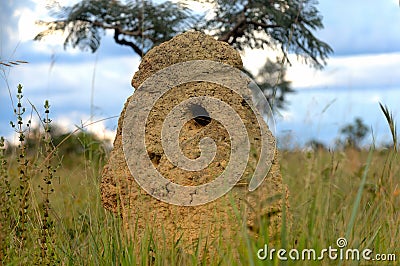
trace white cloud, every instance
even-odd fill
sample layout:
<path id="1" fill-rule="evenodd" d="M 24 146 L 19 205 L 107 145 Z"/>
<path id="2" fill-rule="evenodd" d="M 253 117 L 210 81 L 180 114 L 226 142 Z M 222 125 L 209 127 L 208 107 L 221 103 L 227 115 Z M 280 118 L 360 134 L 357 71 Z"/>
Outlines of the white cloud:
<path id="1" fill-rule="evenodd" d="M 112 143 L 114 140 L 116 132 L 117 131 L 108 129 L 103 121 L 94 121 L 87 127 L 88 131 L 95 134 L 99 139 L 104 140 L 110 143 Z"/>
<path id="2" fill-rule="evenodd" d="M 257 74 L 258 70 L 266 63 L 267 59 L 271 59 L 274 63 L 281 54 L 280 52 L 272 49 L 253 49 L 245 48 L 243 52 L 241 52 L 242 62 L 243 60 L 243 66 L 253 74 Z"/>
<path id="3" fill-rule="evenodd" d="M 37 42 L 32 42 L 32 41 L 37 34 L 46 29 L 46 27 L 37 23 L 39 21 L 49 21 L 53 19 L 49 15 L 49 10 L 47 7 L 50 2 L 54 2 L 50 0 L 45 1 L 39 0 L 33 0 L 36 6 L 32 9 L 27 8 L 23 8 L 16 10 L 17 15 L 19 18 L 18 24 L 19 40 L 21 42 L 31 42 L 32 44 L 32 50 L 43 53 L 54 53 L 54 51 L 62 49 L 63 45 L 66 35 L 61 32 L 58 32 L 51 35 L 45 37 L 45 41 Z M 70 49 L 69 53 L 74 54 L 78 53 L 79 49 Z M 68 2 L 73 3 L 70 1 L 57 1 L 64 5 L 68 4 Z"/>
<path id="4" fill-rule="evenodd" d="M 90 132 L 94 132 L 100 137 L 110 140 L 114 138 L 114 132 L 117 122 L 117 118 L 107 119 L 107 118 L 119 115 L 124 103 L 128 96 L 132 94 L 133 90 L 130 84 L 132 76 L 138 65 L 139 58 L 131 56 L 118 57 L 102 59 L 100 56 L 96 66 L 95 61 L 95 57 L 93 55 L 93 61 L 89 61 L 78 63 L 56 63 L 49 75 L 49 63 L 32 63 L 12 69 L 8 78 L 12 94 L 16 94 L 16 84 L 21 83 L 24 87 L 23 91 L 24 95 L 25 106 L 29 106 L 28 100 L 34 104 L 42 116 L 43 114 L 43 103 L 45 99 L 49 100 L 51 106 L 50 111 L 50 115 L 55 124 L 59 124 L 66 130 L 70 131 L 76 129 L 75 125 L 87 125 L 90 121 L 90 113 L 93 112 L 92 121 L 103 120 L 87 127 Z M 93 106 L 91 106 L 92 80 L 94 68 L 96 72 L 93 93 Z M 5 118 L 13 114 L 2 114 Z M 12 112 L 10 108 L 5 112 Z"/>
<path id="5" fill-rule="evenodd" d="M 371 104 L 372 103 L 376 103 L 376 104 L 382 101 L 381 96 L 377 94 L 373 95 L 370 99 Z"/>
<path id="6" fill-rule="evenodd" d="M 53 118 L 53 122 L 62 133 L 80 132 L 82 130 L 92 133 L 96 136 L 101 140 L 106 142 L 106 144 L 111 145 L 115 138 L 116 130 L 113 130 L 106 127 L 104 120 L 91 120 L 86 113 L 73 112 L 68 113 L 69 116 L 63 115 Z M 23 121 L 28 121 L 28 119 L 31 119 L 31 128 L 39 128 L 43 130 L 42 124 L 39 124 L 39 119 L 35 113 L 32 117 L 26 116 Z M 15 146 L 19 143 L 19 138 L 17 133 L 14 132 L 9 134 L 6 138 L 7 142 Z"/>
<path id="7" fill-rule="evenodd" d="M 327 60 L 327 66 L 322 70 L 315 69 L 299 61 L 295 55 L 289 55 L 291 66 L 287 65 L 286 79 L 292 82 L 292 87 L 296 89 L 324 88 L 329 87 L 334 87 L 346 89 L 373 88 L 400 87 L 400 52 L 396 53 L 359 55 L 332 57 Z M 251 50 L 247 49 L 242 53 L 242 57 L 245 68 L 249 70 L 254 74 L 260 69 L 268 58 L 275 60 L 277 55 L 279 55 L 276 51 L 268 50 Z"/>
<path id="8" fill-rule="evenodd" d="M 32 40 L 40 30 L 35 24 L 36 19 L 35 18 L 35 14 L 32 10 L 25 8 L 22 10 L 20 10 L 21 12 L 20 18 L 18 24 L 19 36 L 19 40 L 22 42 L 29 41 L 27 40 Z"/>
<path id="9" fill-rule="evenodd" d="M 100 120 L 92 119 L 85 113 L 73 112 L 67 116 L 63 115 L 56 118 L 57 124 L 64 132 L 73 132 L 77 130 L 78 133 L 82 129 L 94 134 L 100 139 L 105 141 L 109 143 L 112 143 L 115 137 L 116 131 L 110 129 L 106 127 L 104 120 L 98 119 Z"/>
<path id="10" fill-rule="evenodd" d="M 400 76 L 400 52 L 398 53 L 350 56 L 338 57 L 333 57 L 329 59 L 326 69 L 319 71 L 312 69 L 293 60 L 293 66 L 288 68 L 287 75 L 287 79 L 292 81 L 292 87 L 299 89 L 303 88 L 328 87 L 339 87 L 352 89 L 356 88 L 375 88 L 379 87 L 383 89 L 386 87 L 400 86 L 400 81 L 398 77 Z"/>
<path id="11" fill-rule="evenodd" d="M 287 122 L 294 121 L 294 119 L 295 117 L 293 112 L 286 110 L 284 110 L 279 112 L 279 116 L 282 120 L 283 121 Z"/>

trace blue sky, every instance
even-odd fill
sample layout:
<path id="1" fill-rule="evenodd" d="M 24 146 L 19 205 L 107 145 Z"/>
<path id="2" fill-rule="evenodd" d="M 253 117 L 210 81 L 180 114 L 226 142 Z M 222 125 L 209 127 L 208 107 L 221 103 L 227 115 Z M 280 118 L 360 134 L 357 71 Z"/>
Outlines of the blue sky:
<path id="1" fill-rule="evenodd" d="M 371 128 L 378 143 L 389 142 L 390 133 L 379 108 L 378 101 L 387 104 L 398 122 L 400 109 L 400 8 L 397 0 L 321 0 L 318 5 L 325 28 L 315 33 L 318 37 L 331 45 L 334 50 L 324 70 L 318 71 L 300 63 L 292 56 L 292 66 L 288 66 L 287 75 L 297 93 L 288 96 L 289 104 L 276 118 L 276 134 L 282 141 L 290 140 L 290 144 L 302 144 L 311 139 L 316 139 L 332 146 L 341 126 L 359 117 Z M 50 101 L 53 120 L 67 129 L 73 129 L 77 125 L 90 121 L 90 115 L 95 115 L 91 120 L 110 119 L 97 123 L 92 129 L 111 139 L 117 126 L 117 118 L 109 118 L 119 115 L 126 99 L 133 91 L 130 85 L 130 80 L 137 68 L 140 60 L 129 48 L 116 45 L 110 36 L 105 36 L 97 53 L 84 52 L 74 49 L 64 50 L 60 38 L 54 37 L 45 42 L 35 42 L 31 40 L 37 30 L 34 25 L 34 20 L 47 18 L 46 1 L 38 0 L 1 0 L 0 5 L 0 60 L 24 60 L 30 63 L 12 68 L 1 68 L 0 87 L 0 135 L 4 135 L 10 139 L 13 134 L 8 122 L 13 119 L 10 97 L 7 87 L 15 94 L 18 83 L 23 84 L 26 98 L 41 110 L 45 98 Z M 246 67 L 254 69 L 262 64 L 262 56 L 271 55 L 270 51 L 246 51 L 242 58 Z"/>

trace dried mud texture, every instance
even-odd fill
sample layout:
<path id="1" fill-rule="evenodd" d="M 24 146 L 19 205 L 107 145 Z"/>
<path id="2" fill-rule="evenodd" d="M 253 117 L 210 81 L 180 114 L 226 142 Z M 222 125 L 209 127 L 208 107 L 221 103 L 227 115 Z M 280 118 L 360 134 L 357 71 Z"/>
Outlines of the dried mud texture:
<path id="1" fill-rule="evenodd" d="M 204 82 L 191 82 L 176 87 L 160 98 L 148 117 L 145 137 L 147 152 L 157 170 L 166 178 L 178 184 L 195 186 L 209 182 L 221 174 L 229 163 L 230 145 L 230 137 L 222 124 L 215 120 L 204 126 L 192 120 L 186 123 L 180 133 L 179 139 L 183 153 L 189 158 L 197 158 L 200 152 L 198 145 L 202 138 L 209 137 L 214 140 L 218 149 L 215 158 L 207 168 L 196 172 L 185 171 L 173 165 L 165 156 L 161 143 L 161 129 L 164 118 L 177 104 L 194 96 L 210 96 L 224 101 L 234 108 L 246 126 L 250 140 L 251 152 L 245 172 L 241 179 L 232 190 L 222 197 L 210 203 L 193 207 L 177 206 L 162 202 L 148 194 L 137 184 L 126 163 L 122 145 L 122 134 L 123 120 L 127 106 L 134 95 L 128 98 L 119 120 L 117 133 L 109 160 L 102 173 L 101 189 L 103 206 L 108 210 L 121 215 L 128 235 L 139 241 L 151 231 L 156 243 L 170 247 L 179 239 L 185 252 L 191 253 L 200 241 L 200 247 L 207 245 L 209 252 L 215 251 L 225 244 L 240 245 L 241 228 L 243 224 L 255 238 L 259 230 L 259 222 L 263 219 L 269 222 L 268 231 L 271 239 L 278 239 L 282 223 L 283 208 L 288 209 L 288 190 L 282 182 L 277 152 L 274 154 L 271 168 L 263 183 L 254 192 L 249 192 L 248 184 L 259 158 L 260 150 L 260 131 L 257 120 L 249 106 L 245 104 L 241 96 L 220 85 Z M 159 70 L 174 64 L 191 60 L 211 60 L 228 64 L 236 68 L 242 69 L 242 62 L 239 54 L 227 44 L 215 40 L 211 37 L 197 32 L 189 32 L 180 35 L 152 49 L 143 59 L 132 81 L 132 85 L 137 89 L 149 77 Z"/>

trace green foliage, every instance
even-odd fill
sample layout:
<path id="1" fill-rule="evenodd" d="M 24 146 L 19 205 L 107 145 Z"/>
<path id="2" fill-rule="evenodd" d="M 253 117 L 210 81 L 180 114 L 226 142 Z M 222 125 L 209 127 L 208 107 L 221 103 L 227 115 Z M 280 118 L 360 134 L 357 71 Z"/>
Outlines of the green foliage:
<path id="1" fill-rule="evenodd" d="M 168 2 L 156 4 L 149 1 L 126 1 L 125 3 L 121 1 L 97 0 L 84 0 L 72 6 L 60 7 L 57 5 L 53 6 L 52 13 L 56 19 L 50 22 L 39 21 L 39 24 L 46 26 L 47 29 L 38 34 L 35 39 L 40 40 L 44 37 L 59 31 L 68 33 L 63 46 L 71 45 L 84 50 L 88 48 L 94 53 L 98 48 L 105 30 L 112 30 L 114 34 L 114 39 L 117 44 L 130 46 L 140 57 L 146 53 L 151 47 L 171 38 L 178 32 L 188 29 L 188 25 L 192 19 L 186 7 L 180 4 Z"/>
<path id="2" fill-rule="evenodd" d="M 9 144 L 7 148 L 4 137 L 0 137 L 0 264 L 11 265 L 18 264 L 55 265 L 60 263 L 60 256 L 57 245 L 57 232 L 60 228 L 56 224 L 56 220 L 60 218 L 55 214 L 53 202 L 57 198 L 54 179 L 62 180 L 58 174 L 59 169 L 66 166 L 62 162 L 69 160 L 76 165 L 76 160 L 83 160 L 89 162 L 93 170 L 101 167 L 106 154 L 103 143 L 92 134 L 83 132 L 77 133 L 61 134 L 56 130 L 57 126 L 53 126 L 50 117 L 50 105 L 48 101 L 44 101 L 44 115 L 42 119 L 35 106 L 31 105 L 41 120 L 41 127 L 32 128 L 30 119 L 25 123 L 27 110 L 24 105 L 23 85 L 18 85 L 16 98 L 17 98 L 16 106 L 14 110 L 15 122 L 11 121 L 10 124 L 18 137 L 18 143 L 13 147 Z M 70 146 L 63 150 L 64 154 L 60 154 L 58 149 L 64 144 L 68 138 Z"/>
<path id="3" fill-rule="evenodd" d="M 68 157 L 73 158 L 76 156 L 80 156 L 85 158 L 91 161 L 97 165 L 101 165 L 105 162 L 108 149 L 105 143 L 101 140 L 94 134 L 81 129 L 77 132 L 73 133 L 69 133 L 57 134 L 56 130 L 55 133 L 51 133 L 52 135 L 53 144 L 59 147 L 59 154 Z"/>
<path id="4" fill-rule="evenodd" d="M 290 199 L 291 228 L 284 231 L 282 240 L 287 239 L 285 246 L 287 250 L 294 248 L 300 249 L 313 248 L 319 252 L 324 248 L 331 246 L 336 249 L 336 239 L 344 236 L 350 224 L 354 203 L 358 204 L 353 231 L 347 239 L 349 248 L 371 248 L 375 253 L 395 253 L 399 257 L 400 233 L 400 194 L 396 178 L 400 173 L 400 168 L 396 161 L 395 152 L 374 152 L 366 172 L 367 153 L 363 151 L 329 152 L 321 150 L 311 154 L 295 151 L 283 152 L 281 165 L 284 178 L 291 192 Z M 54 234 L 50 236 L 54 242 L 55 253 L 59 260 L 58 265 L 252 265 L 280 265 L 280 261 L 259 260 L 256 256 L 257 250 L 269 243 L 268 239 L 267 224 L 261 225 L 262 231 L 258 239 L 239 231 L 235 241 L 244 242 L 238 250 L 222 250 L 207 263 L 198 255 L 197 250 L 204 247 L 193 247 L 193 254 L 185 254 L 180 251 L 181 243 L 169 247 L 153 241 L 150 227 L 146 232 L 144 237 L 130 240 L 124 235 L 123 222 L 119 216 L 107 212 L 101 207 L 99 185 L 99 172 L 97 168 L 93 171 L 93 165 L 82 157 L 80 161 L 75 161 L 75 164 L 67 167 L 63 165 L 57 171 L 61 178 L 61 182 L 54 182 L 55 193 L 51 196 L 52 202 L 52 210 L 50 214 L 56 221 L 54 225 Z M 332 265 L 332 261 L 326 259 L 322 261 L 288 261 L 286 265 Z M 6 258 L 5 263 L 17 260 L 16 254 L 11 258 Z M 356 198 L 363 183 L 361 199 Z M 33 242 L 27 245 L 31 250 L 36 249 Z M 269 244 L 268 247 L 278 249 L 282 246 Z M 140 256 L 134 255 L 137 249 L 141 250 Z M 363 184 L 364 175 L 366 179 Z"/>
<path id="5" fill-rule="evenodd" d="M 276 0 L 272 1 L 258 0 L 254 1 L 242 0 L 219 0 L 215 1 L 202 1 L 215 4 L 214 14 L 215 16 L 205 22 L 203 28 L 216 35 L 220 40 L 225 41 L 237 48 L 241 50 L 245 48 L 263 48 L 268 47 L 281 50 L 286 57 L 288 52 L 292 52 L 298 55 L 313 66 L 319 68 L 323 66 L 327 57 L 332 51 L 330 46 L 314 36 L 313 31 L 323 28 L 322 19 L 316 7 L 316 2 L 312 0 L 296 0 L 284 1 Z"/>
<path id="6" fill-rule="evenodd" d="M 366 136 L 369 131 L 368 127 L 364 124 L 361 118 L 355 118 L 354 122 L 351 124 L 345 125 L 342 129 L 341 127 L 340 133 L 344 136 L 344 140 L 342 140 L 340 144 L 345 147 L 352 147 L 357 149 L 361 149 L 360 148 L 361 143 Z"/>
<path id="7" fill-rule="evenodd" d="M 328 45 L 314 36 L 313 31 L 323 28 L 322 19 L 316 7 L 316 2 L 311 0 L 281 1 L 267 1 L 263 0 L 253 1 L 240 0 L 230 1 L 223 0 L 213 1 L 200 1 L 213 3 L 212 15 L 203 18 L 188 9 L 187 5 L 165 1 L 161 3 L 155 3 L 151 1 L 119 1 L 97 0 L 84 0 L 70 7 L 53 6 L 52 13 L 56 19 L 50 22 L 41 21 L 40 24 L 45 25 L 47 29 L 38 34 L 35 39 L 39 40 L 58 31 L 66 32 L 65 45 L 77 46 L 83 49 L 88 48 L 92 51 L 96 51 L 100 44 L 101 36 L 106 29 L 114 32 L 114 38 L 117 43 L 130 46 L 140 57 L 153 46 L 171 38 L 175 35 L 191 28 L 209 32 L 219 39 L 228 43 L 241 50 L 247 47 L 252 48 L 258 48 L 271 47 L 280 49 L 286 56 L 288 52 L 294 52 L 316 67 L 322 67 L 327 57 L 333 50 Z"/>
<path id="8" fill-rule="evenodd" d="M 390 167 L 391 177 L 386 170 L 396 159 L 397 154 L 388 151 L 380 152 L 374 150 L 368 159 L 368 151 L 347 150 L 343 152 L 329 152 L 321 150 L 314 153 L 292 152 L 285 152 L 282 156 L 282 172 L 291 192 L 291 208 L 294 223 L 291 233 L 291 245 L 299 249 L 306 248 L 314 248 L 319 251 L 329 246 L 336 247 L 336 240 L 340 237 L 345 237 L 347 231 L 352 228 L 346 238 L 348 242 L 347 248 L 357 248 L 361 250 L 365 248 L 373 249 L 374 254 L 379 253 L 396 253 L 398 258 L 400 235 L 400 219 L 399 212 L 400 194 L 396 187 L 399 181 L 395 177 L 400 170 L 399 165 Z M 340 261 L 324 260 L 325 261 L 307 262 L 306 265 L 337 265 Z M 296 263 L 289 263 L 289 265 L 303 265 L 305 261 Z M 353 265 L 352 261 L 343 261 L 345 265 Z M 380 174 L 384 175 L 384 185 L 380 179 Z M 365 264 L 370 262 L 363 261 L 353 263 Z M 392 265 L 392 262 L 382 263 L 386 265 Z M 388 224 L 387 219 L 393 219 Z"/>
<path id="9" fill-rule="evenodd" d="M 318 140 L 314 139 L 311 140 L 306 143 L 306 147 L 308 147 L 312 149 L 313 151 L 326 150 L 328 149 L 326 148 L 325 144 Z"/>
<path id="10" fill-rule="evenodd" d="M 267 60 L 263 67 L 259 71 L 259 72 L 255 78 L 258 82 L 258 85 L 263 92 L 267 99 L 273 110 L 280 109 L 285 107 L 287 93 L 293 93 L 294 91 L 290 86 L 290 82 L 285 79 L 285 75 L 286 71 L 285 67 L 281 64 L 276 63 L 268 59 Z"/>
<path id="11" fill-rule="evenodd" d="M 17 246 L 17 253 L 21 255 L 24 249 L 24 245 L 27 240 L 28 229 L 27 227 L 29 206 L 30 188 L 29 182 L 31 177 L 29 161 L 26 155 L 26 147 L 25 143 L 26 139 L 26 134 L 31 124 L 30 120 L 24 125 L 23 115 L 25 114 L 26 110 L 22 101 L 23 97 L 22 88 L 23 88 L 21 84 L 19 84 L 17 90 L 17 108 L 13 110 L 16 117 L 17 123 L 10 122 L 11 125 L 15 130 L 18 135 L 19 141 L 17 151 L 17 161 L 18 169 L 17 167 L 19 182 L 18 192 L 19 208 L 16 222 L 15 239 Z"/>
<path id="12" fill-rule="evenodd" d="M 44 159 L 43 165 L 43 169 L 40 169 L 42 176 L 43 183 L 38 185 L 42 195 L 41 212 L 40 211 L 41 218 L 41 223 L 39 240 L 40 248 L 40 265 L 54 265 L 57 261 L 54 250 L 54 222 L 50 215 L 51 208 L 50 199 L 50 195 L 54 193 L 54 189 L 52 183 L 59 165 L 56 167 L 53 166 L 53 161 L 57 155 L 57 151 L 53 145 L 50 133 L 50 127 L 52 120 L 49 118 L 50 108 L 49 102 L 46 100 L 44 104 L 45 112 L 45 116 L 43 120 L 44 133 L 43 138 L 44 153 L 42 155 Z"/>
<path id="13" fill-rule="evenodd" d="M 13 204 L 13 192 L 10 183 L 10 177 L 8 173 L 8 162 L 6 156 L 5 140 L 4 137 L 0 137 L 0 262 L 7 252 L 7 243 L 9 239 L 7 233 L 12 229 L 12 224 L 9 216 L 11 212 L 11 207 Z"/>
<path id="14" fill-rule="evenodd" d="M 26 138 L 26 146 L 32 157 L 38 151 L 45 153 L 48 148 L 51 147 L 56 148 L 57 152 L 57 157 L 65 158 L 64 163 L 69 162 L 73 163 L 73 160 L 77 159 L 80 160 L 80 156 L 92 160 L 92 162 L 98 165 L 103 163 L 109 148 L 104 141 L 100 140 L 95 134 L 87 131 L 83 128 L 79 128 L 73 132 L 66 132 L 59 127 L 56 123 L 54 123 L 44 126 L 46 127 L 43 133 L 40 127 L 35 127 L 31 128 L 30 133 Z M 49 153 L 49 157 L 56 155 L 53 150 Z M 43 134 L 48 135 L 45 140 L 41 135 Z M 51 141 L 48 143 L 45 141 Z"/>

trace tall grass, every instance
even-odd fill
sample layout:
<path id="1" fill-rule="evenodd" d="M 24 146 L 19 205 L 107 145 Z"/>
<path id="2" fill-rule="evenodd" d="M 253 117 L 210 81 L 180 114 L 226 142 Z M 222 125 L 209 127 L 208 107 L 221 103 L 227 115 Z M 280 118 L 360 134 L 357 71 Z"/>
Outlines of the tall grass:
<path id="1" fill-rule="evenodd" d="M 392 137 L 393 143 L 393 147 L 394 151 L 397 151 L 398 142 L 397 137 L 397 130 L 393 116 L 393 114 L 391 113 L 386 105 L 385 106 L 381 103 L 379 103 L 381 109 L 389 126 Z"/>
<path id="2" fill-rule="evenodd" d="M 338 237 L 346 237 L 348 248 L 371 249 L 375 253 L 396 253 L 397 261 L 379 262 L 379 265 L 398 265 L 400 260 L 400 165 L 396 149 L 384 150 L 372 149 L 368 151 L 351 149 L 331 151 L 321 149 L 313 152 L 285 151 L 281 154 L 281 169 L 284 180 L 290 191 L 290 210 L 285 210 L 283 220 L 290 211 L 292 224 L 290 228 L 283 227 L 279 246 L 272 246 L 268 239 L 267 224 L 261 227 L 258 237 L 250 236 L 246 230 L 239 232 L 233 241 L 240 243 L 239 248 L 226 248 L 210 259 L 205 258 L 199 251 L 208 247 L 194 246 L 192 254 L 182 254 L 179 241 L 171 247 L 154 242 L 149 227 L 144 236 L 129 240 L 123 232 L 121 218 L 104 210 L 101 204 L 99 187 L 101 171 L 104 163 L 100 156 L 96 156 L 98 150 L 90 149 L 88 145 L 81 145 L 88 151 L 78 155 L 59 155 L 56 150 L 67 142 L 61 142 L 59 147 L 54 147 L 48 133 L 50 121 L 49 102 L 45 103 L 41 135 L 42 149 L 29 150 L 25 137 L 32 133 L 23 116 L 19 117 L 23 107 L 22 86 L 18 93 L 17 106 L 20 101 L 22 105 L 16 109 L 16 122 L 13 123 L 20 141 L 12 154 L 7 154 L 3 138 L 0 142 L 0 238 L 0 255 L 1 265 L 143 265 L 281 265 L 276 255 L 273 260 L 260 260 L 257 256 L 257 251 L 266 245 L 270 248 L 296 249 L 300 250 L 313 248 L 318 252 L 330 246 L 335 247 Z M 333 261 L 326 258 L 322 261 L 287 261 L 286 265 L 337 265 L 339 261 Z M 368 262 L 342 261 L 346 265 L 361 265 Z"/>

